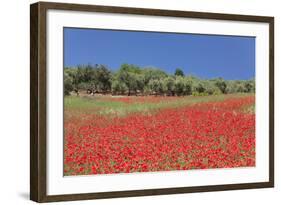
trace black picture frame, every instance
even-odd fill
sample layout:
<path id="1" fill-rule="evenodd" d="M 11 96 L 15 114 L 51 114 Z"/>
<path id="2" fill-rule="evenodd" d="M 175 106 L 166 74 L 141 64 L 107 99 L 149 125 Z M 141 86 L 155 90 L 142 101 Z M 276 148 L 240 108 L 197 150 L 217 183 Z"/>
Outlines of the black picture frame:
<path id="1" fill-rule="evenodd" d="M 76 200 L 97 199 L 105 198 L 124 197 L 171 194 L 197 192 L 202 192 L 245 189 L 274 187 L 274 17 L 256 16 L 228 14 L 197 12 L 152 9 L 134 8 L 73 4 L 60 3 L 38 2 L 30 6 L 30 199 L 37 202 L 46 202 Z M 173 17 L 189 18 L 210 19 L 238 21 L 269 23 L 269 80 L 270 84 L 269 93 L 269 180 L 270 181 L 264 182 L 205 186 L 185 187 L 138 190 L 95 193 L 60 195 L 47 195 L 46 189 L 47 185 L 47 159 L 46 136 L 47 128 L 46 124 L 47 108 L 47 95 L 46 76 L 47 72 L 46 67 L 46 41 L 47 37 L 46 28 L 46 14 L 48 9 L 57 10 L 73 11 L 96 12 L 114 13 L 125 14 L 150 15 L 162 17 L 166 16 Z"/>

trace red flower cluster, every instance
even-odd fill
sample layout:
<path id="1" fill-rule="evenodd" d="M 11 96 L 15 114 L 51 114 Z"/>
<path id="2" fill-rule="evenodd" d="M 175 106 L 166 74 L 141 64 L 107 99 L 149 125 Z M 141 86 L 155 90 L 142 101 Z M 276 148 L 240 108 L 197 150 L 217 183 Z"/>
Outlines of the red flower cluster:
<path id="1" fill-rule="evenodd" d="M 151 115 L 142 115 L 138 113 L 130 114 L 124 117 L 109 117 L 105 115 L 97 115 L 89 114 L 86 118 L 80 117 L 65 120 L 65 142 L 64 175 L 98 174 L 160 171 L 198 169 L 221 168 L 227 168 L 249 166 L 255 166 L 255 114 L 249 113 L 241 112 L 242 107 L 254 105 L 254 97 L 244 97 L 246 98 L 230 99 L 220 102 L 199 103 L 191 106 L 176 108 L 163 109 Z"/>

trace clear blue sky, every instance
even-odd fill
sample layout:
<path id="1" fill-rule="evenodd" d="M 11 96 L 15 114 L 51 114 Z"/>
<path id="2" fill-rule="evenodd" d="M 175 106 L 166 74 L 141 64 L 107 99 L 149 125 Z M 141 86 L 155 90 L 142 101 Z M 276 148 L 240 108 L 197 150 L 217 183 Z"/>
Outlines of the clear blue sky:
<path id="1" fill-rule="evenodd" d="M 148 32 L 121 31 L 71 28 L 64 28 L 64 66 L 76 66 L 80 64 L 102 64 L 106 65 L 112 70 L 116 70 L 124 63 L 135 64 L 141 66 L 152 66 L 160 68 L 171 74 L 179 67 L 184 71 L 185 75 L 191 74 L 203 78 L 211 78 L 222 77 L 226 79 L 249 79 L 255 76 L 255 37 L 249 37 L 230 36 L 212 35 L 203 35 Z"/>

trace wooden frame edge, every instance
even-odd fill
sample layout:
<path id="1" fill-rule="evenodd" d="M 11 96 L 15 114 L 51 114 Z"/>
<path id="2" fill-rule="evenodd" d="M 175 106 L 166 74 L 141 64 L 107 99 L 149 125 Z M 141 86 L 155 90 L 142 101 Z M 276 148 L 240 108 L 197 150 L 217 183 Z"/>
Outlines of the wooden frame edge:
<path id="1" fill-rule="evenodd" d="M 30 199 L 34 201 L 38 201 L 39 197 L 38 181 L 37 177 L 39 176 L 38 169 L 38 162 L 37 158 L 38 154 L 38 112 L 37 114 L 38 108 L 38 94 L 37 90 L 38 80 L 38 45 L 39 41 L 38 36 L 38 4 L 34 4 L 30 6 Z"/>
<path id="2" fill-rule="evenodd" d="M 46 200 L 46 9 L 39 2 L 34 4 L 30 5 L 30 199 L 37 202 L 42 202 Z"/>
<path id="3" fill-rule="evenodd" d="M 269 22 L 269 73 L 269 180 L 271 184 L 272 182 L 272 187 L 274 187 L 274 176 L 275 172 L 274 171 L 275 164 L 274 149 L 275 151 L 274 142 L 274 92 L 274 17 L 270 17 Z"/>
<path id="4" fill-rule="evenodd" d="M 89 200 L 98 199 L 117 198 L 134 197 L 149 196 L 166 195 L 181 194 L 201 192 L 227 191 L 236 190 L 250 189 L 271 188 L 274 186 L 271 182 L 260 182 L 258 183 L 233 184 L 220 185 L 206 186 L 188 187 L 170 188 L 158 189 L 136 190 L 126 191 L 110 192 L 92 193 L 74 194 L 60 195 L 56 195 L 46 196 L 43 200 L 38 202 L 53 202 L 66 201 Z"/>
<path id="5" fill-rule="evenodd" d="M 69 3 L 47 2 L 39 2 L 37 3 L 46 9 L 70 10 L 80 11 L 91 12 L 95 11 L 96 12 L 117 13 L 122 14 L 130 14 L 145 15 L 173 17 L 185 17 L 206 19 L 229 20 L 240 21 L 263 22 L 270 22 L 273 17 L 269 16 L 241 15 L 243 14 L 229 14 L 210 12 L 187 11 L 181 10 L 171 10 L 155 9 L 147 8 L 125 7 L 113 6 L 97 5 L 81 4 Z"/>

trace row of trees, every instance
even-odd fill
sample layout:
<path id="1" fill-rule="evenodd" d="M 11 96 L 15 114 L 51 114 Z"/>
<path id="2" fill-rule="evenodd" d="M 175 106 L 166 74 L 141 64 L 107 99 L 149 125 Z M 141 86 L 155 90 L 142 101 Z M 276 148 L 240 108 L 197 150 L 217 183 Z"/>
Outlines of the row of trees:
<path id="1" fill-rule="evenodd" d="M 181 69 L 176 69 L 174 75 L 170 75 L 159 69 L 150 67 L 142 68 L 135 65 L 127 64 L 122 64 L 119 70 L 113 73 L 110 69 L 103 65 L 94 65 L 78 66 L 73 68 L 67 67 L 64 70 L 64 94 L 68 96 L 71 92 L 75 92 L 78 96 L 80 91 L 85 91 L 89 94 L 93 94 L 97 93 L 117 95 L 164 95 L 168 96 L 199 95 L 211 95 L 233 93 L 246 93 L 255 92 L 255 80 L 224 80 L 223 78 L 219 78 L 207 80 L 200 79 L 190 75 L 186 77 Z"/>

